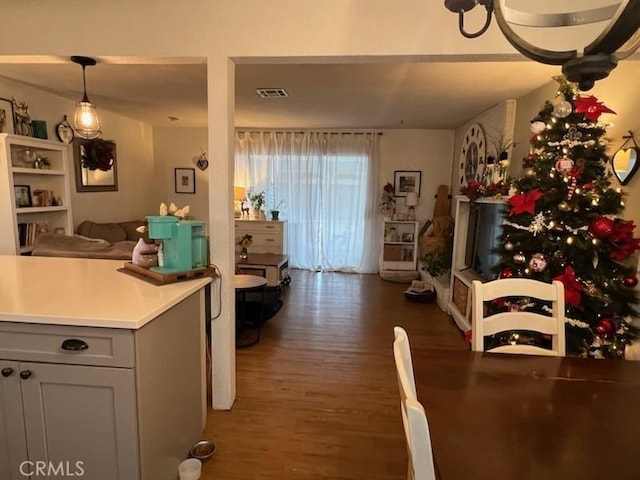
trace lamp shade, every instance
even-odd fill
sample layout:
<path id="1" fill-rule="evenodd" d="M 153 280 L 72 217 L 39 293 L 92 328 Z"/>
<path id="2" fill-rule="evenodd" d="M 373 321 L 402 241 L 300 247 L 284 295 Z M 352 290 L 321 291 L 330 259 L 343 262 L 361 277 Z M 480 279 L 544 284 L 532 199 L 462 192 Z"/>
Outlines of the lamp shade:
<path id="1" fill-rule="evenodd" d="M 234 186 L 234 200 L 239 201 L 243 200 L 245 196 L 245 188 L 243 187 L 238 186 Z"/>
<path id="2" fill-rule="evenodd" d="M 74 118 L 74 122 L 76 133 L 81 137 L 87 139 L 95 139 L 101 134 L 100 123 L 97 111 L 95 105 L 87 101 L 82 101 L 77 103 Z"/>
<path id="3" fill-rule="evenodd" d="M 405 201 L 406 206 L 410 207 L 414 207 L 418 205 L 418 197 L 416 192 L 408 192 L 406 196 Z"/>

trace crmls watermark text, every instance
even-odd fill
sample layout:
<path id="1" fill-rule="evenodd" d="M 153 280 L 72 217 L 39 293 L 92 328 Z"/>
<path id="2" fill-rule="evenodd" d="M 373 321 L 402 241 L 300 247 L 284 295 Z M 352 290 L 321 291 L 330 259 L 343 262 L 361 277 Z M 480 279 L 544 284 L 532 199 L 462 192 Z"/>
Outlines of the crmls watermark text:
<path id="1" fill-rule="evenodd" d="M 67 478 L 68 477 L 80 477 L 84 476 L 85 471 L 83 467 L 84 463 L 81 461 L 77 461 L 73 463 L 68 461 L 53 462 L 37 461 L 26 461 L 21 463 L 19 468 L 21 475 L 25 476 L 40 477 L 38 476 L 47 477 L 54 476 Z"/>

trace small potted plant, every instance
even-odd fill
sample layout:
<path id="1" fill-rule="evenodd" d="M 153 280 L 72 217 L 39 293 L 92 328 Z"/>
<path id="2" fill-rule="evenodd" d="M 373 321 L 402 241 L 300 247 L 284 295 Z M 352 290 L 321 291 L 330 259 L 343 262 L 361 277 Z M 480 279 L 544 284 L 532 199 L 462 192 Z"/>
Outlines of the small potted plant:
<path id="1" fill-rule="evenodd" d="M 271 215 L 271 220 L 274 221 L 278 221 L 279 219 L 280 208 L 284 205 L 285 201 L 283 198 L 276 206 L 275 208 L 270 211 Z"/>
<path id="2" fill-rule="evenodd" d="M 263 219 L 264 217 L 264 213 L 262 209 L 266 202 L 266 193 L 263 191 L 259 193 L 254 192 L 256 187 L 252 186 L 248 189 L 247 196 L 252 206 L 253 212 L 256 217 Z"/>
<path id="3" fill-rule="evenodd" d="M 383 191 L 380 198 L 380 203 L 379 205 L 380 211 L 385 218 L 385 220 L 391 220 L 392 217 L 395 211 L 395 207 L 394 186 L 389 182 L 383 187 Z"/>

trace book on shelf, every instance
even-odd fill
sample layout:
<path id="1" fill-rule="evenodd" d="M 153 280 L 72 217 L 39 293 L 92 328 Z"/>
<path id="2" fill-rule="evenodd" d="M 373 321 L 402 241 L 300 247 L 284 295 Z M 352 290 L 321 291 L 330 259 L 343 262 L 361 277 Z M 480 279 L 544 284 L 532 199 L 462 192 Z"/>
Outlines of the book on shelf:
<path id="1" fill-rule="evenodd" d="M 48 227 L 46 223 L 19 223 L 18 226 L 19 239 L 19 243 L 21 247 L 26 247 L 33 246 L 37 237 L 42 234 L 48 232 Z"/>

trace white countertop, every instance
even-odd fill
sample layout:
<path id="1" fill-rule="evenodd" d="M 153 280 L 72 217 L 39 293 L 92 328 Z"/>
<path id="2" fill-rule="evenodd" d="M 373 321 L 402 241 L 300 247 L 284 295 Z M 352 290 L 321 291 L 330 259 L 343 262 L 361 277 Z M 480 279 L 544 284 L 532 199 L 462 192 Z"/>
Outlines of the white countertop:
<path id="1" fill-rule="evenodd" d="M 0 321 L 79 326 L 133 329 L 138 329 L 159 315 L 209 283 L 209 277 L 160 286 L 155 286 L 143 280 L 117 270 L 123 267 L 124 261 L 0 255 Z"/>

